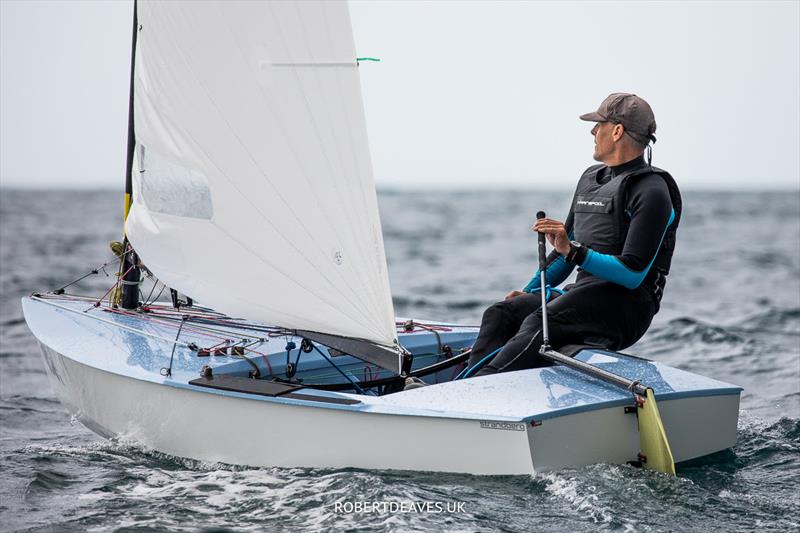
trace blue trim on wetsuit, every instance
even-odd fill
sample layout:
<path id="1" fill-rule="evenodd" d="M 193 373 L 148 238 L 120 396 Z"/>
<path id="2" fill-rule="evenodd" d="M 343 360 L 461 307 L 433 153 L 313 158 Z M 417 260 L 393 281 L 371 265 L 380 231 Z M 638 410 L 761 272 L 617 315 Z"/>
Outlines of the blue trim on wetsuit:
<path id="1" fill-rule="evenodd" d="M 594 251 L 590 249 L 584 262 L 580 265 L 582 269 L 596 276 L 623 286 L 629 289 L 634 289 L 638 287 L 647 275 L 661 248 L 665 234 L 675 219 L 675 211 L 673 207 L 666 227 L 659 242 L 659 246 L 655 254 L 650 262 L 644 270 L 640 271 L 635 271 L 629 268 L 615 256 Z"/>
<path id="2" fill-rule="evenodd" d="M 565 256 L 559 256 L 554 262 L 547 266 L 547 270 L 548 274 L 547 279 L 549 286 L 554 287 L 564 282 L 574 269 L 576 264 L 566 262 Z M 540 289 L 540 271 L 538 268 L 533 277 L 523 289 L 523 292 L 530 293 Z M 567 235 L 570 240 L 574 240 L 574 234 L 571 229 Z M 567 223 L 571 226 L 571 222 Z"/>
<path id="3" fill-rule="evenodd" d="M 567 262 L 562 255 L 551 264 L 547 269 L 547 281 L 549 286 L 556 286 L 564 282 L 573 270 L 576 264 Z M 537 269 L 535 275 L 525 287 L 522 291 L 529 293 L 540 290 L 540 270 Z"/>
<path id="4" fill-rule="evenodd" d="M 551 298 L 551 293 L 556 293 L 562 296 L 565 292 L 564 290 L 553 287 L 551 287 L 548 283 L 545 287 L 546 292 L 545 293 L 545 299 L 548 303 Z M 530 294 L 538 292 L 541 292 L 541 287 L 536 287 L 527 292 Z"/>

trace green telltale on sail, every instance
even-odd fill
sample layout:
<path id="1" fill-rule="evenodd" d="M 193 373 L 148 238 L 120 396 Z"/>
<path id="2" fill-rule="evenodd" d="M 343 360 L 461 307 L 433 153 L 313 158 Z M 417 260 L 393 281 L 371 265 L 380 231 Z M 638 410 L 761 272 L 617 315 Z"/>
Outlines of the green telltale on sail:
<path id="1" fill-rule="evenodd" d="M 364 61 L 380 62 L 381 61 L 379 58 L 367 57 L 358 57 L 360 58 L 356 58 L 357 63 Z"/>

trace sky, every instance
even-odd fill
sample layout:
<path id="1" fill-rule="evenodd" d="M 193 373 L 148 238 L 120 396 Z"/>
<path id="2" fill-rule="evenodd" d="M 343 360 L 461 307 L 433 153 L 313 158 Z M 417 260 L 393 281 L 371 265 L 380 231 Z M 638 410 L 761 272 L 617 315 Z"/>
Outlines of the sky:
<path id="1" fill-rule="evenodd" d="M 364 63 L 360 69 L 375 177 L 379 188 L 483 188 L 570 189 L 592 158 L 591 123 L 579 121 L 578 115 L 592 110 L 611 92 L 633 92 L 645 98 L 654 108 L 658 126 L 652 162 L 672 173 L 684 189 L 800 189 L 800 2 L 596 2 L 362 1 L 349 2 L 358 55 L 380 57 L 381 63 Z M 124 181 L 132 1 L 34 1 L 0 0 L 0 187 L 121 188 Z"/>

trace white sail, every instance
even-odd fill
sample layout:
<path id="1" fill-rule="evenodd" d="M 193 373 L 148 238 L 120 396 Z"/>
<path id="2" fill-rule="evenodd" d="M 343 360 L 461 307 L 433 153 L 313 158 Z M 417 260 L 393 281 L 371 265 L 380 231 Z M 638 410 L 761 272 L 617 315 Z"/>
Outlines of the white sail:
<path id="1" fill-rule="evenodd" d="M 227 314 L 285 327 L 367 340 L 391 346 L 396 338 L 392 303 L 368 145 L 355 50 L 347 4 L 339 1 L 268 2 L 254 1 L 151 2 L 139 0 L 135 76 L 134 122 L 137 146 L 134 170 L 134 202 L 126 224 L 127 235 L 146 266 L 168 285 Z"/>

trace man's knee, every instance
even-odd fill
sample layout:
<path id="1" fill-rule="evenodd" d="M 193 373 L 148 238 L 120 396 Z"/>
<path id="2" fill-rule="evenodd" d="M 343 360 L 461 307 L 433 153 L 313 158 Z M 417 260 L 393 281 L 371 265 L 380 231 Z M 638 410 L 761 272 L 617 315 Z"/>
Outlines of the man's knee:
<path id="1" fill-rule="evenodd" d="M 537 355 L 542 342 L 542 338 L 541 329 L 529 332 L 520 330 L 488 364 L 480 371 L 475 375 L 484 375 L 515 370 L 520 370 L 528 368 L 533 368 L 544 365 Z"/>
<path id="2" fill-rule="evenodd" d="M 510 310 L 507 301 L 500 301 L 489 306 L 484 312 L 482 318 L 482 323 L 496 323 L 506 318 L 510 318 Z"/>
<path id="3" fill-rule="evenodd" d="M 535 294 L 523 294 L 518 296 L 497 302 L 488 307 L 484 313 L 484 317 L 488 312 L 491 316 L 499 313 L 511 317 L 515 317 L 519 320 L 536 311 L 540 306 L 541 299 Z"/>

